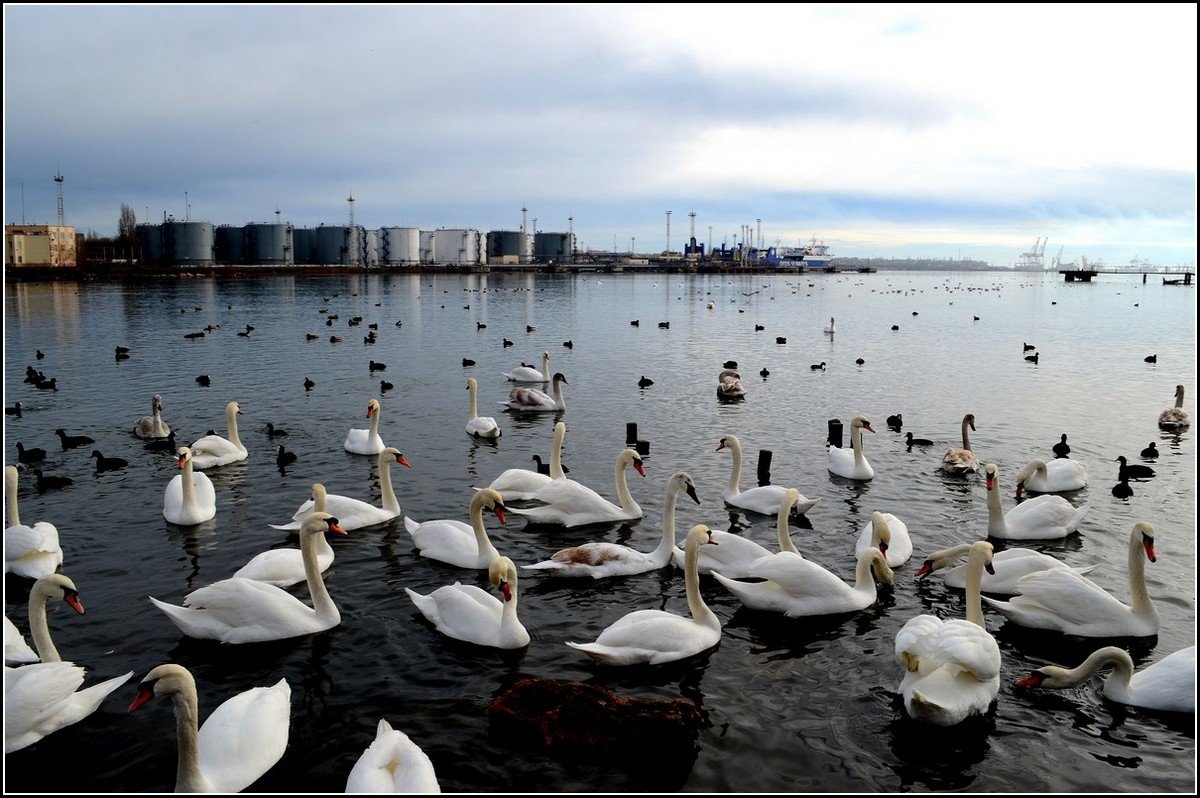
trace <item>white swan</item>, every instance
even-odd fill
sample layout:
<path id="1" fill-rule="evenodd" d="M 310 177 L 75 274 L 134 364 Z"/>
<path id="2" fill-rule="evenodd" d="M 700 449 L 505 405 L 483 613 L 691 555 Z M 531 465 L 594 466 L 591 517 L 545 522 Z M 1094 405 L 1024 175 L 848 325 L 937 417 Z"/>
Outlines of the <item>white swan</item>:
<path id="1" fill-rule="evenodd" d="M 745 390 L 740 380 L 740 374 L 732 370 L 728 370 L 721 371 L 718 377 L 718 396 L 722 398 L 738 398 L 744 396 Z"/>
<path id="2" fill-rule="evenodd" d="M 1026 500 L 1005 513 L 1002 510 L 998 479 L 998 467 L 994 462 L 985 465 L 988 514 L 988 535 L 995 538 L 1017 540 L 1064 538 L 1077 530 L 1090 505 L 1086 503 L 1077 508 L 1061 496 L 1045 495 Z"/>
<path id="3" fill-rule="evenodd" d="M 139 438 L 148 439 L 166 438 L 170 435 L 171 427 L 161 418 L 162 404 L 161 396 L 156 394 L 152 399 L 152 415 L 135 420 L 133 433 Z"/>
<path id="4" fill-rule="evenodd" d="M 784 550 L 760 559 L 747 568 L 748 576 L 766 579 L 760 582 L 741 582 L 714 572 L 714 577 L 747 607 L 758 610 L 779 612 L 789 617 L 798 617 L 856 612 L 874 604 L 877 596 L 875 578 L 888 585 L 893 584 L 893 574 L 879 548 L 869 547 L 858 554 L 855 583 L 851 586 L 823 567 L 800 556 L 795 552 Z"/>
<path id="5" fill-rule="evenodd" d="M 1016 478 L 1016 494 L 1019 498 L 1024 490 L 1042 493 L 1066 492 L 1083 488 L 1087 486 L 1087 468 L 1081 461 L 1063 458 L 1057 458 L 1049 462 L 1039 459 L 1034 459 L 1021 469 Z"/>
<path id="6" fill-rule="evenodd" d="M 1153 710 L 1195 713 L 1196 685 L 1196 646 L 1192 645 L 1172 653 L 1161 660 L 1135 673 L 1132 659 L 1126 650 L 1111 646 L 1102 648 L 1092 653 L 1081 665 L 1071 670 L 1055 666 L 1045 666 L 1033 671 L 1029 676 L 1015 682 L 1016 686 L 1064 689 L 1074 687 L 1088 680 L 1099 670 L 1110 665 L 1115 669 L 1104 681 L 1103 690 L 1106 697 L 1115 702 Z"/>
<path id="7" fill-rule="evenodd" d="M 4 619 L 4 662 L 20 665 L 37 662 L 41 659 L 37 654 L 28 644 L 19 630 L 5 614 Z"/>
<path id="8" fill-rule="evenodd" d="M 509 400 L 498 404 L 510 410 L 530 412 L 561 412 L 566 410 L 566 405 L 561 386 L 568 383 L 563 373 L 554 373 L 552 388 L 553 396 L 534 388 L 515 387 L 511 389 Z"/>
<path id="9" fill-rule="evenodd" d="M 528 570 L 535 570 L 557 576 L 588 576 L 597 579 L 613 576 L 633 575 L 663 568 L 671 562 L 675 541 L 675 513 L 678 494 L 684 491 L 698 504 L 700 503 L 691 476 L 684 472 L 677 472 L 668 480 L 663 512 L 663 530 L 660 543 L 654 551 L 645 553 L 623 545 L 605 542 L 589 543 L 557 551 L 550 559 L 522 567 Z"/>
<path id="10" fill-rule="evenodd" d="M 888 566 L 896 567 L 905 563 L 912 556 L 913 548 L 906 524 L 891 513 L 873 512 L 871 517 L 862 528 L 855 547 L 855 557 L 860 556 L 865 549 L 872 547 L 878 547 L 884 555 Z"/>
<path id="11" fill-rule="evenodd" d="M 183 472 L 171 479 L 165 491 L 162 512 L 167 521 L 182 526 L 194 525 L 215 517 L 216 511 L 215 490 L 209 477 L 203 473 L 194 472 L 195 453 L 188 447 L 180 447 L 178 451 L 178 466 Z"/>
<path id="12" fill-rule="evenodd" d="M 53 573 L 63 563 L 63 555 L 56 527 L 48 522 L 37 522 L 30 526 L 20 523 L 17 493 L 18 472 L 16 466 L 5 466 L 5 491 L 9 524 L 4 530 L 4 573 L 11 572 L 24 577 L 35 579 Z"/>
<path id="13" fill-rule="evenodd" d="M 493 417 L 479 417 L 477 407 L 477 381 L 473 378 L 469 378 L 467 387 L 470 392 L 470 416 L 465 428 L 469 436 L 495 440 L 501 437 L 502 431 Z"/>
<path id="14" fill-rule="evenodd" d="M 63 662 L 51 639 L 45 612 L 46 602 L 51 599 L 63 599 L 80 615 L 84 611 L 73 582 L 62 574 L 53 574 L 39 579 L 31 592 L 29 600 L 29 617 L 31 636 L 42 661 L 16 668 L 4 667 L 5 754 L 27 747 L 53 732 L 79 721 L 96 711 L 103 699 L 132 676 L 133 671 L 76 692 L 83 682 L 85 669 L 71 662 Z"/>
<path id="15" fill-rule="evenodd" d="M 739 488 L 742 464 L 742 450 L 740 441 L 735 434 L 722 437 L 716 451 L 728 448 L 732 452 L 733 463 L 729 484 L 724 496 L 725 503 L 738 508 L 766 515 L 774 515 L 778 510 L 780 503 L 788 489 L 779 485 L 758 486 L 743 491 Z M 801 494 L 793 509 L 797 516 L 804 514 L 819 502 L 820 498 L 810 500 Z"/>
<path id="16" fill-rule="evenodd" d="M 1155 526 L 1145 522 L 1137 522 L 1130 533 L 1127 556 L 1129 588 L 1132 600 L 1131 605 L 1125 605 L 1093 582 L 1069 569 L 1051 569 L 1027 575 L 1017 582 L 1018 594 L 1006 602 L 987 598 L 987 602 L 1012 622 L 1022 626 L 1051 630 L 1084 637 L 1143 637 L 1156 635 L 1159 628 L 1159 616 L 1146 588 L 1143 556 L 1155 563 L 1154 538 Z"/>
<path id="17" fill-rule="evenodd" d="M 830 446 L 828 451 L 829 457 L 828 469 L 831 473 L 845 478 L 865 481 L 873 478 L 874 470 L 863 453 L 862 438 L 862 428 L 875 433 L 865 415 L 855 415 L 851 422 L 851 437 L 852 451 L 841 448 Z"/>
<path id="18" fill-rule="evenodd" d="M 542 352 L 542 369 L 540 372 L 531 367 L 523 365 L 503 375 L 508 381 L 515 382 L 542 383 L 548 382 L 550 373 L 548 367 L 550 357 L 548 351 Z"/>
<path id="19" fill-rule="evenodd" d="M 479 570 L 490 568 L 491 563 L 499 554 L 488 537 L 483 518 L 483 509 L 492 509 L 501 524 L 505 523 L 505 507 L 499 492 L 485 488 L 476 492 L 472 498 L 469 507 L 470 525 L 451 519 L 440 519 L 420 523 L 409 517 L 405 516 L 405 526 L 422 556 L 460 567 Z"/>
<path id="20" fill-rule="evenodd" d="M 394 729 L 384 718 L 378 722 L 376 737 L 356 762 L 348 776 L 345 793 L 441 793 L 433 765 L 429 758 L 404 732 Z"/>
<path id="21" fill-rule="evenodd" d="M 324 631 L 340 624 L 340 613 L 329 594 L 317 566 L 316 556 L 317 540 L 327 531 L 345 535 L 337 519 L 327 513 L 312 513 L 302 526 L 300 533 L 307 585 L 313 604 L 311 608 L 281 588 L 244 578 L 229 578 L 191 592 L 184 599 L 184 606 L 171 605 L 151 597 L 150 601 L 167 615 L 186 636 L 202 639 L 213 639 L 235 644 L 278 640 Z"/>
<path id="22" fill-rule="evenodd" d="M 1160 429 L 1171 431 L 1178 431 L 1186 429 L 1190 426 L 1189 414 L 1182 407 L 1184 399 L 1184 385 L 1177 385 L 1175 393 L 1176 402 L 1174 407 L 1166 409 L 1160 414 L 1158 422 Z"/>
<path id="23" fill-rule="evenodd" d="M 700 524 L 692 528 L 685 542 L 685 580 L 687 600 L 691 617 L 684 617 L 660 610 L 640 610 L 627 614 L 603 630 L 595 642 L 583 644 L 567 642 L 568 646 L 584 652 L 598 662 L 607 665 L 659 664 L 684 659 L 717 645 L 722 634 L 720 621 L 704 602 L 699 590 L 698 553 L 701 545 L 714 543 L 707 526 Z"/>
<path id="24" fill-rule="evenodd" d="M 504 649 L 522 648 L 530 643 L 530 636 L 517 617 L 517 573 L 515 565 L 509 558 L 496 555 L 488 566 L 490 584 L 503 592 L 503 602 L 476 586 L 458 583 L 438 588 L 428 595 L 419 594 L 408 588 L 406 592 L 423 616 L 436 626 L 439 632 L 456 639 L 480 645 Z"/>
<path id="25" fill-rule="evenodd" d="M 620 452 L 616 460 L 615 471 L 615 483 L 620 505 L 613 504 L 591 489 L 574 480 L 566 478 L 554 480 L 536 491 L 532 498 L 545 504 L 526 508 L 512 508 L 513 513 L 526 518 L 532 523 L 553 524 L 568 527 L 633 520 L 641 518 L 644 512 L 633 498 L 627 485 L 626 468 L 631 465 L 641 476 L 645 475 L 641 459 L 635 450 L 626 448 Z"/>
<path id="26" fill-rule="evenodd" d="M 344 442 L 344 447 L 346 451 L 356 454 L 369 455 L 377 455 L 384 451 L 386 447 L 378 432 L 381 413 L 380 403 L 373 398 L 368 401 L 367 417 L 371 419 L 369 429 L 354 428 L 350 429 Z"/>
<path id="27" fill-rule="evenodd" d="M 407 468 L 412 466 L 397 449 L 390 447 L 380 452 L 377 459 L 377 464 L 381 488 L 381 506 L 377 507 L 371 503 L 336 494 L 325 495 L 325 510 L 339 519 L 339 526 L 347 532 L 388 522 L 400 516 L 402 512 L 392 484 L 390 465 L 395 462 Z M 291 522 L 280 525 L 268 525 L 275 529 L 286 530 L 299 530 L 304 520 L 314 511 L 314 499 L 310 498 L 299 506 Z"/>
<path id="28" fill-rule="evenodd" d="M 952 474 L 964 474 L 968 472 L 977 472 L 979 468 L 979 460 L 970 448 L 968 436 L 968 426 L 971 431 L 975 431 L 975 418 L 973 414 L 967 413 L 962 420 L 962 448 L 949 448 L 944 455 L 942 463 L 942 470 Z"/>
<path id="29" fill-rule="evenodd" d="M 1012 548 L 993 554 L 992 564 L 993 571 L 982 575 L 981 588 L 983 592 L 1005 595 L 1015 595 L 1018 591 L 1018 582 L 1024 575 L 1054 568 L 1068 568 L 1067 564 L 1053 557 L 1030 549 Z M 960 544 L 950 548 L 933 552 L 928 555 L 915 575 L 917 579 L 921 579 L 933 572 L 945 568 L 969 553 L 971 544 Z M 943 580 L 948 586 L 961 589 L 965 587 L 967 565 L 958 565 L 941 572 Z M 1082 568 L 1070 569 L 1082 575 L 1090 572 L 1099 566 L 1093 565 Z"/>
<path id="30" fill-rule="evenodd" d="M 270 687 L 256 687 L 237 694 L 217 707 L 200 727 L 197 690 L 193 676 L 186 668 L 175 664 L 163 664 L 151 670 L 139 685 L 139 693 L 125 712 L 132 713 L 155 696 L 170 696 L 174 707 L 178 753 L 175 792 L 239 792 L 254 783 L 282 757 L 287 747 L 289 734 L 291 689 L 284 678 Z"/>
<path id="31" fill-rule="evenodd" d="M 757 560 L 771 555 L 770 551 L 756 542 L 735 533 L 723 531 L 709 531 L 717 547 L 713 549 L 701 548 L 698 555 L 698 572 L 704 574 L 720 573 L 730 578 L 742 578 L 750 576 L 748 567 Z M 791 551 L 800 556 L 791 540 L 788 525 L 791 509 L 800 499 L 799 491 L 793 488 L 786 491 L 777 509 L 777 533 L 781 551 Z M 685 551 L 677 547 L 673 551 L 673 561 L 679 567 L 684 567 L 686 563 Z"/>
<path id="32" fill-rule="evenodd" d="M 564 422 L 558 421 L 554 427 L 550 461 L 550 475 L 541 474 L 533 470 L 522 468 L 507 469 L 491 482 L 488 487 L 500 493 L 504 501 L 529 500 L 537 490 L 548 484 L 554 479 L 560 479 L 565 476 L 561 463 L 561 451 L 566 429 Z"/>
<path id="33" fill-rule="evenodd" d="M 824 328 L 824 332 L 828 334 L 835 334 L 835 321 L 834 317 L 831 317 L 829 325 Z"/>
<path id="34" fill-rule="evenodd" d="M 207 435 L 192 443 L 191 447 L 194 457 L 194 468 L 202 470 L 225 465 L 247 459 L 249 453 L 241 442 L 238 433 L 236 416 L 242 413 L 239 404 L 235 401 L 227 404 L 226 416 L 228 439 L 215 435 Z"/>
<path id="35" fill-rule="evenodd" d="M 305 580 L 306 576 L 304 568 L 303 555 L 300 549 L 286 548 L 278 548 L 259 553 L 233 574 L 233 577 L 251 579 L 280 587 L 286 587 Z M 325 537 L 321 535 L 317 540 L 317 549 L 316 556 L 319 570 L 322 574 L 329 568 L 335 557 L 334 551 Z M 324 486 L 320 483 L 314 483 L 312 487 L 312 512 L 326 512 L 327 497 Z"/>
<path id="36" fill-rule="evenodd" d="M 920 615 L 909 620 L 896 635 L 895 650 L 897 660 L 906 670 L 900 686 L 906 712 L 911 718 L 943 726 L 953 726 L 971 716 L 984 714 L 998 695 L 1001 658 L 997 642 L 986 628 L 981 606 L 980 585 L 984 569 L 991 570 L 992 545 L 984 540 L 971 544 L 967 574 L 966 620 L 953 619 L 945 622 L 933 615 Z"/>

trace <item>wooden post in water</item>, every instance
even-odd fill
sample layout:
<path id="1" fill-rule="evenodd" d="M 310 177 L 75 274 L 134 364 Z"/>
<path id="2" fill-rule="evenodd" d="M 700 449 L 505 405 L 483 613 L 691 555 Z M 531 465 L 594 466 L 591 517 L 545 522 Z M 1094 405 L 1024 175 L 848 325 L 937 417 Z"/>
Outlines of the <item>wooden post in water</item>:
<path id="1" fill-rule="evenodd" d="M 636 422 L 627 422 L 626 427 L 626 438 L 625 442 L 627 446 L 631 447 L 636 445 L 638 438 L 638 426 Z"/>
<path id="2" fill-rule="evenodd" d="M 773 455 L 772 450 L 764 449 L 760 449 L 757 467 L 758 486 L 763 486 L 770 485 L 770 467 Z"/>
<path id="3" fill-rule="evenodd" d="M 843 423 L 838 419 L 830 419 L 828 422 L 828 441 L 829 445 L 839 448 L 843 448 Z"/>

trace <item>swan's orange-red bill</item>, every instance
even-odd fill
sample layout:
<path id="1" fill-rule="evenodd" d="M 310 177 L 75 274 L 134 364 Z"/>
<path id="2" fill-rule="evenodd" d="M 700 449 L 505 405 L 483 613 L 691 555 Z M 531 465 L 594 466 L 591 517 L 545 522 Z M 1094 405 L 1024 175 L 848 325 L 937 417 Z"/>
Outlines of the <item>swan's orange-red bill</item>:
<path id="1" fill-rule="evenodd" d="M 396 462 L 401 465 L 405 467 L 411 467 L 410 461 L 407 461 L 403 455 L 397 455 Z"/>
<path id="2" fill-rule="evenodd" d="M 138 694 L 126 710 L 126 714 L 130 714 L 149 701 L 154 695 L 152 687 L 141 687 Z"/>
<path id="3" fill-rule="evenodd" d="M 64 601 L 75 611 L 81 615 L 85 614 L 85 609 L 80 600 L 77 593 L 73 591 L 64 591 Z"/>
<path id="4" fill-rule="evenodd" d="M 503 506 L 498 505 L 493 508 L 494 512 L 501 524 L 506 523 L 506 519 Z"/>
<path id="5" fill-rule="evenodd" d="M 504 597 L 505 602 L 511 601 L 512 597 L 511 590 L 510 586 L 507 581 L 503 581 L 499 584 Z"/>
<path id="6" fill-rule="evenodd" d="M 645 473 L 644 468 L 642 462 L 640 460 L 632 462 L 635 469 L 640 475 L 644 477 Z"/>

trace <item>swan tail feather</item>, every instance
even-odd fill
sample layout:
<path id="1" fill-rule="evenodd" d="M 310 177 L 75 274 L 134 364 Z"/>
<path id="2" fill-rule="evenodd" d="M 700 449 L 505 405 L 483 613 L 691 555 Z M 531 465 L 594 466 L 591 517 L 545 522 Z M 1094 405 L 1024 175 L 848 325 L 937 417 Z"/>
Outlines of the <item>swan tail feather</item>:
<path id="1" fill-rule="evenodd" d="M 1084 517 L 1090 509 L 1090 503 L 1085 503 L 1078 508 L 1074 516 L 1066 525 L 1067 534 L 1073 533 L 1080 525 Z"/>
<path id="2" fill-rule="evenodd" d="M 411 535 L 415 534 L 420 527 L 420 523 L 405 515 L 404 521 L 407 532 Z"/>

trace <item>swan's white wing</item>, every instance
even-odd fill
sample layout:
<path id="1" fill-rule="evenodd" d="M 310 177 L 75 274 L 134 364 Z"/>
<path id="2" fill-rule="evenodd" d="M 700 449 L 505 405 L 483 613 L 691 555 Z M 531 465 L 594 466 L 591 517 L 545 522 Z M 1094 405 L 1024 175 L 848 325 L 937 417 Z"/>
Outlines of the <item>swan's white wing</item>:
<path id="1" fill-rule="evenodd" d="M 812 597 L 816 598 L 836 596 L 849 591 L 850 587 L 838 577 L 814 562 L 807 560 L 792 552 L 778 552 L 762 558 L 748 565 L 747 572 L 749 576 L 765 578 L 775 582 L 794 597 Z"/>
<path id="2" fill-rule="evenodd" d="M 500 600 L 475 586 L 457 583 L 437 589 L 426 598 L 433 601 L 437 613 L 433 618 L 421 604 L 416 605 L 440 632 L 454 638 L 471 642 L 486 644 L 497 639 L 501 623 L 503 605 Z"/>
<path id="3" fill-rule="evenodd" d="M 207 719 L 198 731 L 200 767 L 206 779 L 219 792 L 239 792 L 252 784 L 283 756 L 288 742 L 290 722 L 290 686 L 282 679 L 272 687 L 257 687 L 238 694 L 221 704 Z"/>
<path id="4" fill-rule="evenodd" d="M 923 614 L 910 619 L 898 632 L 895 641 L 895 652 L 898 662 L 909 671 L 921 673 L 930 672 L 942 663 L 936 659 L 938 633 L 945 622 L 933 615 Z"/>
<path id="5" fill-rule="evenodd" d="M 426 754 L 402 732 L 394 729 L 384 720 L 379 721 L 376 738 L 364 752 L 354 766 L 347 780 L 346 793 L 441 793 L 432 763 Z"/>
<path id="6" fill-rule="evenodd" d="M 1001 658 L 998 646 L 993 636 L 985 629 L 972 622 L 960 619 L 946 621 L 941 627 L 937 635 L 935 658 L 944 663 L 957 663 L 970 672 L 980 681 L 987 681 L 997 676 L 1000 672 Z"/>
<path id="7" fill-rule="evenodd" d="M 220 640 L 231 643 L 250 642 L 284 638 L 315 631 L 307 626 L 315 617 L 315 611 L 287 592 L 273 585 L 242 578 L 229 578 L 197 590 L 185 596 L 183 608 L 150 599 L 161 609 L 189 636 Z"/>
<path id="8" fill-rule="evenodd" d="M 17 669 L 5 668 L 5 735 L 6 753 L 28 746 L 55 731 L 75 723 L 93 713 L 104 699 L 132 676 L 132 671 L 76 692 L 75 689 L 83 682 L 83 668 L 70 662 L 34 663 Z"/>
<path id="9" fill-rule="evenodd" d="M 4 659 L 5 663 L 25 664 L 38 662 L 40 658 L 37 654 L 27 643 L 18 628 L 4 615 Z"/>
<path id="10" fill-rule="evenodd" d="M 1138 706 L 1162 710 L 1195 712 L 1196 680 L 1196 646 L 1192 645 L 1173 653 L 1133 675 L 1129 690 L 1133 702 Z M 1108 684 L 1106 680 L 1105 689 L 1108 694 Z"/>
<path id="11" fill-rule="evenodd" d="M 46 522 L 39 522 L 32 526 L 23 524 L 7 527 L 4 532 L 4 552 L 6 560 L 15 560 L 33 553 L 41 552 L 48 553 L 61 552 L 57 530 L 54 526 Z"/>
<path id="12" fill-rule="evenodd" d="M 1045 538 L 1054 538 L 1063 537 L 1075 531 L 1090 507 L 1087 503 L 1077 509 L 1061 496 L 1043 495 L 1028 500 L 1014 507 L 1005 514 L 1005 524 L 1010 536 L 1019 536 L 1034 540 L 1038 534 Z"/>
<path id="13" fill-rule="evenodd" d="M 1071 570 L 1058 568 L 1032 573 L 1018 580 L 1017 587 L 1020 592 L 1006 603 L 983 598 L 995 608 L 1018 623 L 1069 632 L 1073 629 L 1085 630 L 1092 625 L 1128 615 L 1130 609 L 1094 583 Z"/>
<path id="14" fill-rule="evenodd" d="M 613 513 L 622 514 L 621 508 L 605 499 L 593 490 L 571 479 L 566 478 L 551 481 L 536 491 L 533 498 L 539 501 L 545 502 L 545 506 L 525 508 L 509 508 L 512 513 L 540 522 L 554 522 L 566 519 L 567 516 L 585 516 L 596 515 L 600 521 Z"/>
<path id="15" fill-rule="evenodd" d="M 712 546 L 702 546 L 699 551 L 698 566 L 699 573 L 707 574 L 717 572 L 728 577 L 739 578 L 747 576 L 746 567 L 754 561 L 771 554 L 769 550 L 757 543 L 740 535 L 724 531 L 712 531 L 711 535 L 718 545 Z M 685 567 L 685 556 L 682 548 L 676 547 L 673 550 L 673 560 L 678 567 Z"/>
<path id="16" fill-rule="evenodd" d="M 601 632 L 596 641 L 599 645 L 614 648 L 628 648 L 644 651 L 687 655 L 698 651 L 717 642 L 719 634 L 710 642 L 712 631 L 689 618 L 658 610 L 639 610 L 624 616 Z"/>

